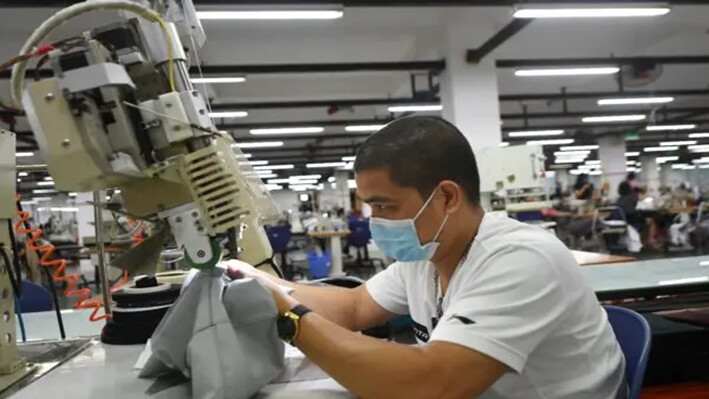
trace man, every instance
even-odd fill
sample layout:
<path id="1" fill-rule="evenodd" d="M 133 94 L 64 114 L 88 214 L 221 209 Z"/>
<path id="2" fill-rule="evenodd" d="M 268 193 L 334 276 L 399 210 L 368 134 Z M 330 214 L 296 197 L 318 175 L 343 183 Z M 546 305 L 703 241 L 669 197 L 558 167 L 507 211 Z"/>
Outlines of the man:
<path id="1" fill-rule="evenodd" d="M 579 266 L 564 245 L 547 232 L 509 219 L 485 214 L 479 203 L 479 178 L 474 155 L 465 137 L 452 125 L 437 117 L 410 117 L 394 121 L 370 137 L 358 150 L 355 165 L 358 196 L 372 207 L 371 231 L 374 241 L 385 254 L 399 260 L 357 289 L 305 287 L 268 277 L 242 265 L 231 271 L 232 276 L 257 274 L 271 289 L 281 314 L 301 304 L 313 310 L 308 313 L 296 308 L 301 315 L 293 343 L 321 368 L 357 396 L 365 398 L 611 398 L 625 397 L 624 360 L 605 314 L 579 272 Z M 381 324 L 396 315 L 409 314 L 413 317 L 418 346 L 394 344 L 352 332 Z M 295 288 L 291 297 L 275 287 L 275 282 Z"/>

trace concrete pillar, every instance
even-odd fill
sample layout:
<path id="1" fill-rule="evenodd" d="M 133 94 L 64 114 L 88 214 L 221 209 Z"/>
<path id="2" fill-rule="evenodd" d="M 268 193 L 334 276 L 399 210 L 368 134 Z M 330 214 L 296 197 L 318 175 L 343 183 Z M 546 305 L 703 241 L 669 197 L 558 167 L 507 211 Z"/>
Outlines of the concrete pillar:
<path id="1" fill-rule="evenodd" d="M 660 173 L 658 169 L 658 165 L 656 161 L 656 157 L 651 155 L 640 157 L 641 166 L 642 172 L 642 176 L 644 181 L 647 186 L 649 194 L 654 195 L 658 195 L 661 182 Z"/>
<path id="2" fill-rule="evenodd" d="M 556 169 L 555 172 L 556 173 L 555 180 L 561 184 L 562 190 L 566 190 L 572 183 L 570 179 L 570 174 L 568 169 Z"/>
<path id="3" fill-rule="evenodd" d="M 343 208 L 346 214 L 350 212 L 352 208 L 350 201 L 350 190 L 348 186 L 348 180 L 350 176 L 349 172 L 345 170 L 336 170 L 335 175 L 336 193 L 338 205 Z"/>
<path id="4" fill-rule="evenodd" d="M 493 58 L 486 58 L 479 64 L 468 64 L 465 58 L 466 50 L 475 46 L 476 42 L 483 40 L 494 30 L 489 27 L 483 27 L 468 22 L 452 23 L 445 34 L 443 45 L 446 53 L 446 68 L 440 78 L 441 94 L 441 99 L 443 107 L 442 116 L 459 128 L 468 139 L 473 148 L 497 147 L 501 143 L 500 112 L 495 62 Z"/>
<path id="5" fill-rule="evenodd" d="M 603 174 L 602 175 L 602 181 L 610 183 L 609 199 L 612 201 L 618 198 L 618 186 L 626 177 L 627 173 L 626 156 L 625 158 L 626 146 L 624 136 L 616 135 L 618 136 L 604 136 L 599 138 L 599 148 L 598 153 L 601 161 Z"/>
<path id="6" fill-rule="evenodd" d="M 665 164 L 660 165 L 660 170 L 659 174 L 660 186 L 663 187 L 669 187 L 671 186 L 670 181 L 670 175 L 672 171 L 671 166 L 671 164 L 667 163 L 663 163 Z"/>

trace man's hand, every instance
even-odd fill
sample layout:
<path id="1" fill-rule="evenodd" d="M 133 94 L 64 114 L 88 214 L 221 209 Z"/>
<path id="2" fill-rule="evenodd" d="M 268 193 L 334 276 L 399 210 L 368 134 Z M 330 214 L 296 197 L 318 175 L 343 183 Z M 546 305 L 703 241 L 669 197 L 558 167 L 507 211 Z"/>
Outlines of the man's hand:
<path id="1" fill-rule="evenodd" d="M 227 266 L 227 274 L 233 279 L 250 278 L 254 278 L 265 288 L 270 291 L 275 301 L 279 315 L 284 313 L 300 303 L 297 300 L 285 292 L 283 288 L 270 278 L 265 275 L 252 266 L 244 262 L 236 260 L 231 260 L 224 262 Z"/>

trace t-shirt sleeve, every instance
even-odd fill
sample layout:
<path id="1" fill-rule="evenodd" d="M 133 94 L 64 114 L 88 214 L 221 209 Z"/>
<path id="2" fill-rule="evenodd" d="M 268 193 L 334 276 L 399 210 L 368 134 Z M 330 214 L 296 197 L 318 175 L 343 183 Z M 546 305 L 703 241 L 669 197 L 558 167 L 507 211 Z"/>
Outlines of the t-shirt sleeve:
<path id="1" fill-rule="evenodd" d="M 546 336 L 558 326 L 564 314 L 563 287 L 551 261 L 539 250 L 518 247 L 507 249 L 491 256 L 483 263 L 481 268 L 468 276 L 462 289 L 452 298 L 436 328 L 432 332 L 431 341 L 443 341 L 453 343 L 478 351 L 499 361 L 518 373 L 522 371 L 528 357 Z"/>
<path id="2" fill-rule="evenodd" d="M 381 306 L 388 311 L 397 314 L 407 314 L 409 310 L 407 298 L 405 267 L 413 267 L 400 262 L 396 262 L 391 265 L 371 278 L 366 283 L 366 288 L 373 299 Z"/>

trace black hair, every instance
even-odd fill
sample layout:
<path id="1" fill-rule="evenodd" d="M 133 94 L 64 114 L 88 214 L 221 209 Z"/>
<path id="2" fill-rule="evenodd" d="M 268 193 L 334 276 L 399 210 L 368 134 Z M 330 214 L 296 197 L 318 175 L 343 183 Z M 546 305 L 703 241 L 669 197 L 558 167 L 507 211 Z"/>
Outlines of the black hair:
<path id="1" fill-rule="evenodd" d="M 624 182 L 621 182 L 618 189 L 618 193 L 620 197 L 630 194 L 632 191 L 630 184 L 626 181 L 622 181 Z"/>
<path id="2" fill-rule="evenodd" d="M 575 186 L 580 186 L 588 182 L 589 180 L 589 175 L 584 173 L 580 173 L 582 174 L 577 175 L 576 182 Z"/>
<path id="3" fill-rule="evenodd" d="M 627 174 L 627 178 L 626 178 L 628 181 L 632 181 L 636 178 L 636 174 L 634 172 L 630 172 Z"/>
<path id="4" fill-rule="evenodd" d="M 442 180 L 450 180 L 459 184 L 470 202 L 477 205 L 480 201 L 480 180 L 476 160 L 472 149 L 466 137 L 453 125 L 442 118 L 427 116 L 411 116 L 395 120 L 368 138 L 358 149 L 354 166 L 355 172 L 381 168 L 389 170 L 390 178 L 398 185 L 415 188 L 423 198 L 428 197 Z"/>

